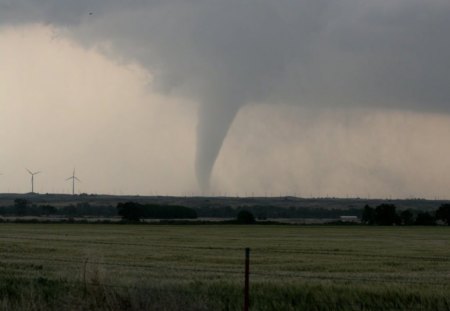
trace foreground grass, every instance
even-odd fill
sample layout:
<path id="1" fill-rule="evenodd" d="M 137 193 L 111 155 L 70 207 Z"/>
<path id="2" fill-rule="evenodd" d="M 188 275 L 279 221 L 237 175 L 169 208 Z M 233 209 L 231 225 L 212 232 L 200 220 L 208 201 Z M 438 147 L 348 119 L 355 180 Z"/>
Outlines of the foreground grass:
<path id="1" fill-rule="evenodd" d="M 242 310 L 242 295 L 240 285 L 224 282 L 197 282 L 157 286 L 153 285 L 146 286 L 142 284 L 134 287 L 123 287 L 94 284 L 86 285 L 69 283 L 65 281 L 51 281 L 43 278 L 39 278 L 32 281 L 23 281 L 15 279 L 3 279 L 0 291 L 2 298 L 0 307 L 5 310 L 190 310 Z M 257 310 L 450 310 L 450 300 L 445 292 L 435 292 L 415 290 L 406 290 L 395 286 L 390 288 L 363 286 L 356 287 L 352 286 L 343 287 L 330 284 L 289 284 L 257 283 L 252 288 L 252 309 Z"/>
<path id="2" fill-rule="evenodd" d="M 0 224 L 0 307 L 5 310 L 238 310 L 242 307 L 243 247 L 251 247 L 251 284 L 252 310 L 450 310 L 450 229 L 445 227 L 414 228 L 386 227 L 265 226 L 160 226 L 49 224 L 44 225 Z"/>

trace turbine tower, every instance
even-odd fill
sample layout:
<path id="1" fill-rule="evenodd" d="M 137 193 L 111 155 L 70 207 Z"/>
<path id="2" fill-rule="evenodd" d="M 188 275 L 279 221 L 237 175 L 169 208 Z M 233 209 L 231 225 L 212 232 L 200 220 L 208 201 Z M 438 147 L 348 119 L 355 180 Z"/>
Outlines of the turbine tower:
<path id="1" fill-rule="evenodd" d="M 31 193 L 34 193 L 34 175 L 36 175 L 42 172 L 38 171 L 36 172 L 32 172 L 28 169 L 26 169 L 31 176 L 31 183 L 32 189 Z"/>
<path id="2" fill-rule="evenodd" d="M 66 179 L 67 182 L 68 180 L 72 179 L 72 195 L 75 195 L 75 180 L 81 182 L 75 175 L 75 170 L 74 168 L 72 176 Z"/>

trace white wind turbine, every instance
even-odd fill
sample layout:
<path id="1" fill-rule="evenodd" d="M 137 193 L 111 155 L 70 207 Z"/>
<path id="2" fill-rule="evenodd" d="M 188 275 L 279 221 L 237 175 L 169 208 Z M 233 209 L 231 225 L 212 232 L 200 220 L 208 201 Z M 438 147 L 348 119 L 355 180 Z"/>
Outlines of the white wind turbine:
<path id="1" fill-rule="evenodd" d="M 34 193 L 34 175 L 36 175 L 40 173 L 41 173 L 41 171 L 33 172 L 32 172 L 28 169 L 26 169 L 31 176 L 31 181 L 32 189 L 31 193 Z"/>
<path id="2" fill-rule="evenodd" d="M 76 194 L 75 193 L 75 181 L 81 182 L 75 175 L 75 170 L 74 168 L 72 176 L 66 179 L 67 180 L 65 181 L 72 180 L 72 195 Z"/>

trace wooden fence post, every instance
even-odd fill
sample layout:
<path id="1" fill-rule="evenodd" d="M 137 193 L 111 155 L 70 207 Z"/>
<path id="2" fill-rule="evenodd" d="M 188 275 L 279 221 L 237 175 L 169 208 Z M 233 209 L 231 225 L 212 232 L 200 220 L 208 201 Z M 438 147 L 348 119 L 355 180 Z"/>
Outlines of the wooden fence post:
<path id="1" fill-rule="evenodd" d="M 84 262 L 83 273 L 84 290 L 84 295 L 88 294 L 87 293 L 87 286 L 86 273 L 88 261 L 89 258 L 86 258 Z"/>
<path id="2" fill-rule="evenodd" d="M 246 248 L 245 251 L 245 277 L 244 296 L 244 311 L 248 311 L 249 309 L 249 262 L 250 252 L 250 248 Z"/>

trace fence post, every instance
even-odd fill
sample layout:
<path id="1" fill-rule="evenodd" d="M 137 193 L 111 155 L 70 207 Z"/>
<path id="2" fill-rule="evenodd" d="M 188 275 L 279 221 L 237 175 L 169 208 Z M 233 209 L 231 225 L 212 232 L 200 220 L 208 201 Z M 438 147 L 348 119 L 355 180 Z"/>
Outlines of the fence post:
<path id="1" fill-rule="evenodd" d="M 245 277 L 244 296 L 244 311 L 248 311 L 249 309 L 249 262 L 250 252 L 250 248 L 245 248 Z"/>
<path id="2" fill-rule="evenodd" d="M 87 284 L 86 275 L 87 265 L 89 258 L 86 258 L 84 262 L 83 273 L 84 290 L 84 295 L 88 294 L 87 293 Z"/>

